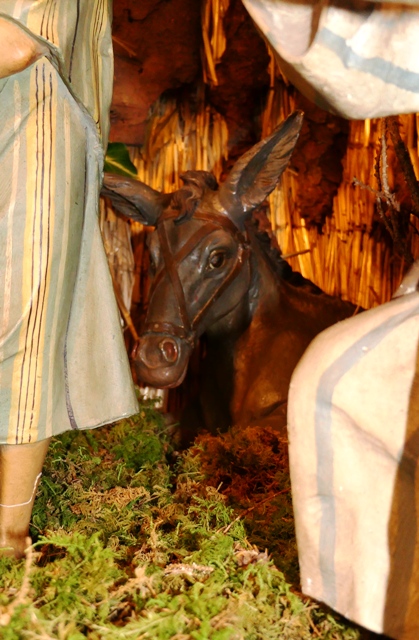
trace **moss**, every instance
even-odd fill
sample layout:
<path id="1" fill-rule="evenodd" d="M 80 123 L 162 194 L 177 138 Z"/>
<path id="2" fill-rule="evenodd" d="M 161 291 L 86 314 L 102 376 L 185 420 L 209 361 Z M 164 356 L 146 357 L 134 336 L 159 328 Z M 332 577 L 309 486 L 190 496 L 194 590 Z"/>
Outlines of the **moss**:
<path id="1" fill-rule="evenodd" d="M 171 465 L 172 451 L 161 416 L 147 404 L 135 418 L 90 432 L 64 434 L 55 440 L 50 449 L 33 516 L 34 549 L 24 563 L 0 557 L 0 637 L 5 640 L 50 640 L 108 639 L 251 640 L 327 638 L 337 640 L 358 638 L 358 632 L 298 594 L 297 580 L 292 587 L 269 555 L 273 548 L 284 554 L 286 566 L 296 562 L 286 460 L 286 447 L 269 431 L 234 432 L 217 438 L 202 438 Z M 261 540 L 260 551 L 253 543 Z"/>
<path id="2" fill-rule="evenodd" d="M 249 541 L 261 549 L 268 548 L 276 564 L 284 573 L 289 581 L 298 583 L 298 565 L 289 476 L 287 441 L 271 428 L 254 426 L 243 429 L 233 428 L 227 433 L 217 436 L 205 435 L 198 438 L 191 453 L 198 452 L 204 482 L 219 488 L 232 507 L 242 513 Z"/>

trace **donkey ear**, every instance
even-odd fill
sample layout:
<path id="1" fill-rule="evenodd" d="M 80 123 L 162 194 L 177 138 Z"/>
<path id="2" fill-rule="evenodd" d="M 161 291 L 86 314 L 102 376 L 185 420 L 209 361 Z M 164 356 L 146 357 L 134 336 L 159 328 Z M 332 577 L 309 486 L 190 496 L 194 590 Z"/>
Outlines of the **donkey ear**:
<path id="1" fill-rule="evenodd" d="M 101 195 L 109 198 L 117 211 L 128 217 L 140 222 L 145 225 L 154 226 L 163 210 L 166 196 L 141 182 L 131 178 L 113 174 L 105 173 Z"/>
<path id="2" fill-rule="evenodd" d="M 219 201 L 229 216 L 241 230 L 246 219 L 250 214 L 274 189 L 281 175 L 287 166 L 298 138 L 302 124 L 304 114 L 300 111 L 296 111 L 289 116 L 270 136 L 264 139 L 249 150 L 236 162 L 226 180 L 222 185 L 218 193 Z"/>

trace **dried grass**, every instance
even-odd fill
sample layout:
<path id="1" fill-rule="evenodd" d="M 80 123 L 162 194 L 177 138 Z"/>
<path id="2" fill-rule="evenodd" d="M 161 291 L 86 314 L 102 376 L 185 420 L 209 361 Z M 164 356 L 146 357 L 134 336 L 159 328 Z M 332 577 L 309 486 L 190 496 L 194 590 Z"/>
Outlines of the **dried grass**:
<path id="1" fill-rule="evenodd" d="M 399 284 L 406 270 L 405 260 L 396 256 L 384 238 L 373 236 L 376 197 L 373 191 L 361 187 L 361 183 L 374 187 L 374 169 L 380 133 L 380 120 L 375 120 L 351 121 L 342 182 L 334 201 L 333 212 L 319 232 L 316 228 L 307 229 L 305 223 L 294 206 L 299 177 L 290 170 L 285 172 L 281 186 L 270 195 L 270 214 L 272 225 L 284 254 L 301 253 L 289 259 L 293 268 L 312 280 L 328 293 L 341 296 L 364 308 L 368 308 L 387 301 Z M 275 59 L 271 56 L 271 89 L 262 120 L 262 136 L 269 135 L 275 126 L 295 109 L 294 99 L 284 86 L 280 72 L 275 67 Z M 408 150 L 417 178 L 419 174 L 417 115 L 400 116 L 401 133 Z M 412 234 L 409 240 L 413 256 L 419 256 L 419 240 L 416 234 Z M 392 164 L 388 165 L 388 181 L 394 183 Z"/>
<path id="2" fill-rule="evenodd" d="M 375 165 L 380 133 L 380 120 L 351 121 L 347 151 L 344 161 L 343 179 L 334 201 L 332 214 L 320 229 L 307 227 L 295 206 L 299 177 L 289 169 L 283 176 L 281 187 L 276 189 L 269 198 L 271 222 L 283 253 L 290 256 L 289 261 L 292 267 L 317 284 L 328 293 L 341 296 L 366 309 L 387 301 L 399 284 L 407 268 L 404 259 L 397 256 L 381 233 L 376 233 Z M 205 103 L 205 94 L 203 85 L 193 106 L 188 102 L 180 104 L 175 98 L 161 99 L 155 104 L 150 117 L 146 142 L 143 147 L 130 149 L 132 159 L 138 170 L 138 178 L 158 190 L 169 192 L 181 187 L 180 173 L 193 169 L 211 170 L 219 180 L 227 154 L 228 131 L 223 117 Z M 226 46 L 223 19 L 229 5 L 229 0 L 206 0 L 203 5 L 202 20 L 204 47 L 204 82 L 217 85 L 216 66 Z M 293 92 L 289 90 L 271 52 L 270 75 L 270 88 L 264 111 L 261 116 L 262 136 L 266 135 L 295 108 Z M 418 117 L 413 114 L 400 116 L 402 137 L 406 144 L 415 172 L 419 176 L 418 133 Z M 419 237 L 411 232 L 409 249 L 414 257 L 419 256 Z M 389 184 L 394 184 L 393 165 L 391 157 L 388 167 Z M 133 234 L 142 232 L 142 226 L 135 222 L 132 226 Z M 126 281 L 121 288 L 125 293 L 129 285 Z M 123 271 L 120 267 L 117 279 L 119 283 Z M 417 219 L 412 222 L 417 227 Z"/>

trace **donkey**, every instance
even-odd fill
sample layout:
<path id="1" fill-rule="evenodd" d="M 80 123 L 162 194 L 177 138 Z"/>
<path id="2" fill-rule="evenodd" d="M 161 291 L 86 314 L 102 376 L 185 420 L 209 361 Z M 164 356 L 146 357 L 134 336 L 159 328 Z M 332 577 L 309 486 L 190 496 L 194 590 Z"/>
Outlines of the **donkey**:
<path id="1" fill-rule="evenodd" d="M 224 429 L 234 424 L 268 424 L 277 429 L 285 428 L 288 388 L 292 372 L 312 338 L 325 328 L 353 313 L 353 305 L 322 293 L 314 285 L 294 286 L 291 267 L 281 259 L 276 270 L 263 241 L 259 240 L 251 221 L 252 213 L 275 187 L 291 156 L 302 125 L 303 113 L 294 111 L 271 135 L 254 146 L 237 161 L 224 183 L 219 187 L 213 175 L 202 171 L 189 171 L 181 176 L 185 186 L 172 194 L 163 194 L 138 181 L 114 175 L 105 175 L 102 193 L 110 198 L 117 211 L 156 229 L 150 234 L 151 285 L 149 304 L 139 342 L 133 354 L 137 377 L 149 385 L 161 388 L 177 387 L 184 379 L 190 355 L 199 337 L 205 335 L 205 354 L 200 385 L 200 411 L 203 424 L 211 430 Z"/>

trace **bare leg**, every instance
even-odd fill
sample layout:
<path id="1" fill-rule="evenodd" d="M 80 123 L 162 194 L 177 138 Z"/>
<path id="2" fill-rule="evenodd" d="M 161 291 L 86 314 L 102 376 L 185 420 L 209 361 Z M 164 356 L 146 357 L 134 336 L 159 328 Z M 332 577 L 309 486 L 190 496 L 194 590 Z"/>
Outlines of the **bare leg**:
<path id="1" fill-rule="evenodd" d="M 39 481 L 50 438 L 36 443 L 19 445 L 0 445 L 0 553 L 20 557 L 24 555 L 24 551 L 27 545 L 26 539 L 29 531 L 29 526 L 36 489 Z"/>

